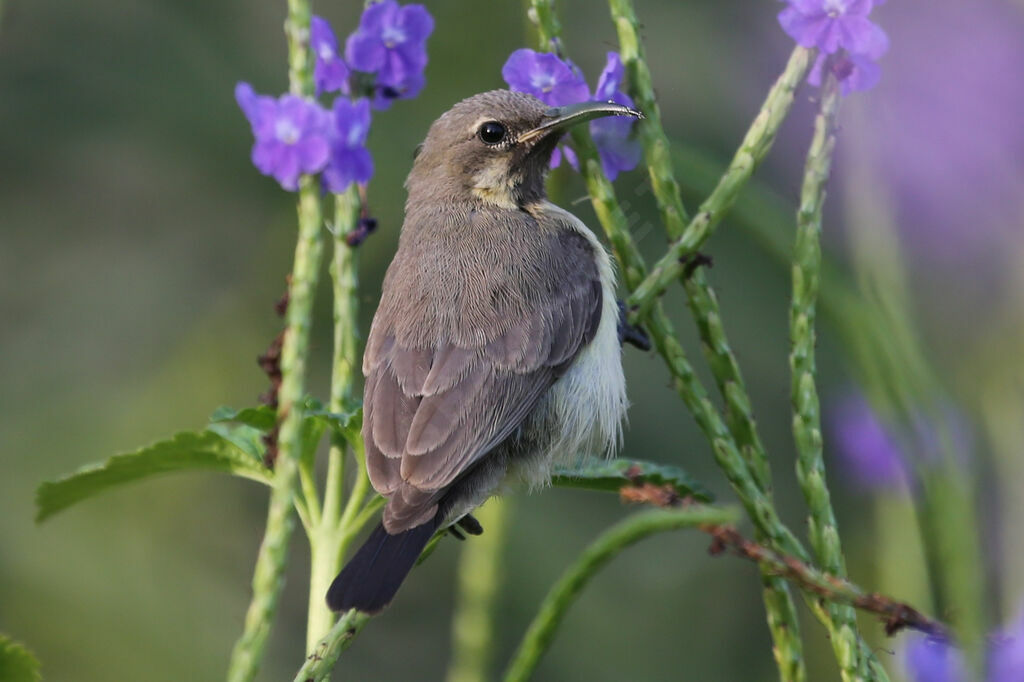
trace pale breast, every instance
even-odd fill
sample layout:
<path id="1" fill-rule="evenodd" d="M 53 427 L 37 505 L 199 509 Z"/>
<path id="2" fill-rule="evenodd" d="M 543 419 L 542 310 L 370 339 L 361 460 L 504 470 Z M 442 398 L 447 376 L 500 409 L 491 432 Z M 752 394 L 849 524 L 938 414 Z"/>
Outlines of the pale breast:
<path id="1" fill-rule="evenodd" d="M 545 452 L 539 453 L 532 465 L 521 468 L 520 476 L 533 487 L 545 485 L 550 477 L 550 465 L 571 464 L 586 456 L 611 456 L 620 443 L 622 427 L 628 406 L 618 333 L 618 312 L 615 270 L 607 252 L 590 229 L 570 213 L 550 203 L 545 203 L 542 210 L 550 216 L 555 216 L 567 227 L 585 237 L 592 246 L 602 284 L 603 310 L 595 337 L 579 354 L 565 374 L 557 380 L 526 426 L 546 433 L 546 437 L 536 434 L 535 439 L 542 443 Z"/>

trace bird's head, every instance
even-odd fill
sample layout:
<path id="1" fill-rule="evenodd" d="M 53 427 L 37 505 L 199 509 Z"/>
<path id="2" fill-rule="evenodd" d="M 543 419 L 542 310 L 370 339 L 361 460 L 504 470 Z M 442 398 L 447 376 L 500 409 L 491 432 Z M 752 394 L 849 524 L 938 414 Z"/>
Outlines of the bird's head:
<path id="1" fill-rule="evenodd" d="M 642 117 L 640 112 L 615 103 L 588 102 L 562 107 L 550 107 L 531 95 L 504 90 L 495 90 L 471 97 L 458 103 L 434 122 L 418 152 L 407 182 L 410 201 L 443 202 L 482 202 L 504 208 L 518 208 L 544 197 L 544 180 L 554 148 L 564 132 L 575 124 L 610 115 Z"/>

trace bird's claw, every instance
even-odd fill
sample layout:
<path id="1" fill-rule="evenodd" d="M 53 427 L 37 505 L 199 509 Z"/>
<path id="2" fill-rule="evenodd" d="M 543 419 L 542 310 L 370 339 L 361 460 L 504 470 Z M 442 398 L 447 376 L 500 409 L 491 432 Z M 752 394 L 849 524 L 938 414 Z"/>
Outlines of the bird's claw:
<path id="1" fill-rule="evenodd" d="M 618 322 L 618 333 L 620 344 L 628 343 L 645 352 L 650 350 L 652 346 L 649 338 L 643 328 L 637 325 L 632 325 L 628 322 L 628 318 L 625 303 L 620 299 L 618 302 L 619 313 Z"/>

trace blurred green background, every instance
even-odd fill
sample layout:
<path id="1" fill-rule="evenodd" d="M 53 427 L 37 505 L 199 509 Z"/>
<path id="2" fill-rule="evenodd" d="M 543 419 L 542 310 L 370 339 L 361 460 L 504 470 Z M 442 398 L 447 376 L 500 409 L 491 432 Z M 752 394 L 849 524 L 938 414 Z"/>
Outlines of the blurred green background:
<path id="1" fill-rule="evenodd" d="M 272 309 L 291 263 L 295 224 L 294 199 L 249 165 L 250 131 L 231 94 L 240 79 L 269 94 L 287 88 L 282 2 L 7 0 L 0 19 L 0 391 L 0 630 L 22 641 L 42 659 L 44 676 L 53 680 L 204 680 L 222 677 L 250 595 L 249 581 L 264 522 L 266 491 L 252 483 L 216 475 L 180 474 L 121 489 L 35 526 L 32 494 L 38 482 L 181 431 L 201 428 L 214 407 L 251 405 L 267 384 L 255 361 L 281 326 Z M 866 204 L 899 224 L 921 335 L 945 384 L 976 429 L 970 463 L 977 475 L 995 619 L 1008 618 L 1024 594 L 1024 510 L 1019 452 L 1024 420 L 1023 192 L 1020 84 L 1010 75 L 1019 50 L 974 54 L 986 43 L 1022 41 L 1020 4 L 991 3 L 969 15 L 947 1 L 926 12 L 893 1 L 874 15 L 893 38 L 879 89 L 849 100 L 826 223 L 829 256 L 843 263 L 845 237 Z M 707 555 L 705 537 L 682 533 L 648 539 L 613 562 L 574 605 L 536 680 L 770 680 L 776 677 L 754 566 Z M 637 0 L 667 133 L 680 142 L 682 169 L 699 160 L 723 169 L 792 46 L 775 21 L 777 2 Z M 369 145 L 377 163 L 369 200 L 381 229 L 362 247 L 363 329 L 370 319 L 401 224 L 405 173 L 429 123 L 458 99 L 503 85 L 499 71 L 510 51 L 536 42 L 520 2 L 426 1 L 436 20 L 424 93 L 375 116 Z M 725 319 L 748 381 L 773 462 L 782 516 L 795 528 L 803 528 L 803 508 L 793 475 L 787 359 L 788 270 L 729 218 L 708 246 Z M 506 661 L 549 584 L 599 531 L 628 512 L 613 498 L 573 490 L 513 497 L 498 624 L 497 661 Z M 370 624 L 337 668 L 336 679 L 441 680 L 447 665 L 456 543 L 447 541 L 410 579 L 392 608 Z M 668 386 L 660 360 L 629 348 L 624 353 L 632 405 L 624 455 L 680 464 L 730 501 L 705 441 Z M 833 488 L 853 579 L 869 588 L 913 591 L 918 549 L 903 535 L 908 503 L 859 492 L 834 472 Z M 308 566 L 305 539 L 296 534 L 287 586 L 260 679 L 290 679 L 302 660 Z M 793 208 L 810 129 L 813 92 L 803 90 L 772 155 L 755 176 L 774 210 Z M 568 50 L 593 84 L 616 38 L 603 2 L 559 2 Z M 637 170 L 616 183 L 643 250 L 652 261 L 665 246 L 644 174 Z M 840 340 L 826 326 L 818 344 L 825 406 L 852 381 Z M 310 387 L 325 397 L 330 347 L 327 289 L 319 296 Z M 836 664 L 816 622 L 803 612 L 811 680 L 834 679 Z M 560 170 L 553 178 L 556 199 L 597 227 L 579 178 Z M 315 7 L 343 37 L 354 28 L 361 3 L 321 1 Z M 700 351 L 680 295 L 665 299 L 697 360 Z M 944 231 L 912 208 L 922 205 L 955 221 Z M 699 199 L 697 177 L 682 177 L 691 206 Z M 984 59 L 1009 60 L 1010 71 L 990 72 Z M 921 117 L 942 113 L 946 127 L 929 128 Z M 948 36 L 973 37 L 962 51 Z M 913 162 L 928 169 L 916 186 Z M 956 69 L 973 55 L 982 65 Z M 875 643 L 880 627 L 864 619 Z M 891 641 L 878 654 L 890 660 Z"/>

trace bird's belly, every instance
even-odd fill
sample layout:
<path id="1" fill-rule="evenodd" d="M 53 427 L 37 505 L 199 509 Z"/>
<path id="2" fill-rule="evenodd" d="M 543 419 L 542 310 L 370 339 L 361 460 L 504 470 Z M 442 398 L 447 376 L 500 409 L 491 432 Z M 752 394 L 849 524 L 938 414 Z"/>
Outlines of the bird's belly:
<path id="1" fill-rule="evenodd" d="M 580 353 L 565 374 L 557 380 L 524 424 L 522 442 L 530 444 L 530 450 L 513 462 L 516 475 L 533 489 L 549 483 L 552 466 L 571 465 L 588 456 L 607 456 L 613 453 L 621 438 L 621 426 L 628 405 L 621 359 L 621 349 L 617 331 L 618 312 L 613 283 L 605 281 L 602 317 L 595 337 Z"/>

